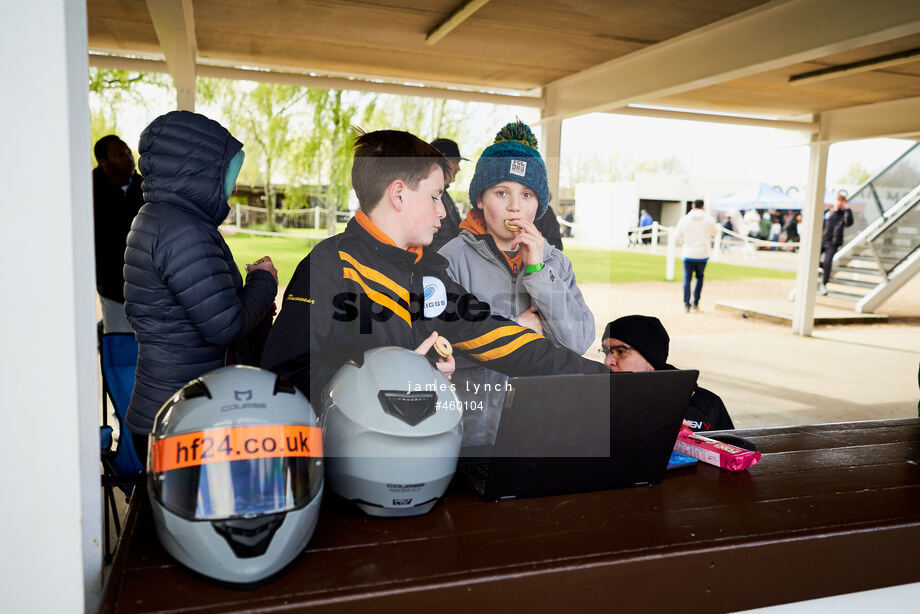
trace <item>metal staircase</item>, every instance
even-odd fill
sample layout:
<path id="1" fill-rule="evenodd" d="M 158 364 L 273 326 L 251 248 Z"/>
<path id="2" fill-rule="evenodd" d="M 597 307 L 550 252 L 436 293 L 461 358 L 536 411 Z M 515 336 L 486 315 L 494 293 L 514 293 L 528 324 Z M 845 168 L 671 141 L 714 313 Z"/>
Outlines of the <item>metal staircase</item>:
<path id="1" fill-rule="evenodd" d="M 829 288 L 829 297 L 855 302 L 855 310 L 860 313 L 871 313 L 920 271 L 920 174 L 920 143 L 912 146 L 888 167 L 871 179 L 852 195 L 848 202 L 854 213 L 854 225 L 845 230 L 845 244 L 836 252 Z"/>

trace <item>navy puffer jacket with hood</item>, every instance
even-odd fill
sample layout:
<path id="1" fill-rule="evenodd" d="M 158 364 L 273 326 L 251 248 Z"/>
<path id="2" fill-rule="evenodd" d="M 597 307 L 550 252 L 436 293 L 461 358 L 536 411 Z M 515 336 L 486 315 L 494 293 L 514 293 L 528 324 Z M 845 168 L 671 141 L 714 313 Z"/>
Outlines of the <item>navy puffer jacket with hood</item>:
<path id="1" fill-rule="evenodd" d="M 229 212 L 224 180 L 230 161 L 243 147 L 222 125 L 199 114 L 176 110 L 155 119 L 142 133 L 139 145 L 139 167 L 145 176 L 142 186 L 145 205 L 139 210 L 128 236 L 124 267 L 126 312 L 139 344 L 136 383 L 127 414 L 127 427 L 137 434 L 148 434 L 155 414 L 171 395 L 189 381 L 225 364 L 226 349 L 246 336 L 272 309 L 278 285 L 269 271 L 255 270 L 247 275 L 245 286 L 229 248 L 217 229 Z"/>

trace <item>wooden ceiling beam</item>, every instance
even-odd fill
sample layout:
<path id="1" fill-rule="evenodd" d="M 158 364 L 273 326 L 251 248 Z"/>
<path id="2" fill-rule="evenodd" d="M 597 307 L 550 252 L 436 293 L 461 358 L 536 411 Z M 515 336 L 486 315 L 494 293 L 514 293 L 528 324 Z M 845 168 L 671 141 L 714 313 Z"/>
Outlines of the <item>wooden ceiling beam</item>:
<path id="1" fill-rule="evenodd" d="M 181 110 L 194 110 L 197 57 L 197 47 L 192 0 L 147 0 L 146 4 L 162 51 L 177 91 L 177 108 Z"/>
<path id="2" fill-rule="evenodd" d="M 816 121 L 796 121 L 714 113 L 693 112 L 674 109 L 653 108 L 629 106 L 607 112 L 611 114 L 686 121 L 693 121 L 770 128 L 797 131 L 809 134 L 817 132 L 819 125 Z"/>
<path id="3" fill-rule="evenodd" d="M 916 140 L 920 132 L 920 97 L 915 97 L 850 107 L 821 112 L 822 129 L 828 142 L 887 137 L 892 138 L 910 138 Z"/>
<path id="4" fill-rule="evenodd" d="M 870 71 L 879 70 L 908 63 L 917 62 L 920 58 L 920 49 L 916 48 L 908 50 L 843 65 L 831 66 L 816 70 L 790 76 L 787 82 L 791 85 L 798 86 Z"/>
<path id="5" fill-rule="evenodd" d="M 506 94 L 420 85 L 412 85 L 336 77 L 328 77 L 289 72 L 245 69 L 231 67 L 200 64 L 196 67 L 198 76 L 281 84 L 315 88 L 365 92 L 496 104 L 535 108 L 543 108 L 543 99 L 535 96 Z M 122 57 L 124 56 L 90 54 L 89 63 L 92 67 L 145 72 L 171 72 L 166 62 L 156 60 Z"/>
<path id="6" fill-rule="evenodd" d="M 428 46 L 433 46 L 485 5 L 490 0 L 468 0 L 463 5 L 427 35 L 425 42 Z"/>
<path id="7" fill-rule="evenodd" d="M 621 108 L 633 103 L 644 103 L 740 78 L 914 34 L 920 31 L 920 3 L 915 0 L 878 0 L 871 3 L 855 2 L 842 3 L 835 0 L 791 0 L 765 5 L 550 83 L 546 88 L 547 106 L 563 117 Z"/>

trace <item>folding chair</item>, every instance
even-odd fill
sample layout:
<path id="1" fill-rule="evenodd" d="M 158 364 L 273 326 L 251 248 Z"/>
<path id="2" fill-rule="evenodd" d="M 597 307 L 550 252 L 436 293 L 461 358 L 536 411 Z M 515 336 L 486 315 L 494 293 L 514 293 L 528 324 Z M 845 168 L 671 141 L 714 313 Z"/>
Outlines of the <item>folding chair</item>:
<path id="1" fill-rule="evenodd" d="M 100 442 L 104 512 L 105 562 L 110 563 L 113 554 L 110 544 L 109 522 L 111 517 L 115 524 L 116 537 L 120 537 L 121 525 L 116 508 L 114 491 L 116 487 L 123 491 L 127 499 L 135 486 L 141 484 L 144 478 L 144 465 L 138 458 L 130 432 L 123 422 L 134 387 L 138 348 L 134 335 L 129 333 L 102 333 L 102 321 L 98 326 L 99 349 L 103 388 L 102 407 L 102 424 L 100 428 Z M 116 444 L 113 434 L 113 427 L 108 424 L 108 400 L 110 400 L 119 426 L 119 436 Z"/>

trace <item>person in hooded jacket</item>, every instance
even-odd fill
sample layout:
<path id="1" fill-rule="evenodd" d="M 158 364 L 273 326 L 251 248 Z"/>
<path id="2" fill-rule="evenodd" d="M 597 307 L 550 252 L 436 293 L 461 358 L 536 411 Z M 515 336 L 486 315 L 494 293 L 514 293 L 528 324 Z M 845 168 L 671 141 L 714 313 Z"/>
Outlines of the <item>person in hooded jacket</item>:
<path id="1" fill-rule="evenodd" d="M 591 346 L 595 333 L 595 320 L 577 285 L 571 261 L 545 238 L 536 223 L 548 210 L 549 194 L 546 169 L 537 149 L 537 141 L 527 125 L 519 121 L 505 125 L 479 159 L 469 190 L 470 202 L 475 204 L 461 224 L 459 236 L 446 244 L 439 252 L 449 262 L 447 271 L 451 278 L 479 298 L 489 303 L 493 313 L 506 317 L 541 334 L 558 346 L 582 354 Z M 493 370 L 459 359 L 453 381 L 459 398 L 464 404 L 464 446 L 488 445 L 494 440 L 506 390 L 507 377 Z"/>
<path id="2" fill-rule="evenodd" d="M 245 284 L 218 227 L 230 212 L 228 201 L 243 162 L 242 144 L 217 122 L 202 115 L 184 111 L 174 111 L 156 118 L 141 134 L 139 145 L 139 167 L 144 176 L 142 187 L 145 203 L 133 221 L 125 254 L 125 295 L 127 316 L 136 333 L 139 349 L 135 384 L 125 423 L 134 435 L 140 457 L 145 458 L 146 437 L 161 406 L 184 384 L 214 369 L 239 360 L 233 349 L 256 327 L 272 317 L 277 289 L 277 272 L 267 256 L 248 266 Z"/>
<path id="3" fill-rule="evenodd" d="M 685 311 L 698 310 L 703 285 L 704 273 L 708 260 L 711 254 L 712 242 L 719 232 L 719 228 L 714 218 L 704 211 L 704 201 L 697 199 L 693 204 L 691 211 L 681 218 L 676 227 L 676 238 L 682 242 L 682 257 L 684 265 L 683 296 Z M 694 275 L 696 276 L 696 283 L 693 289 L 693 300 L 691 305 L 691 282 Z"/>

